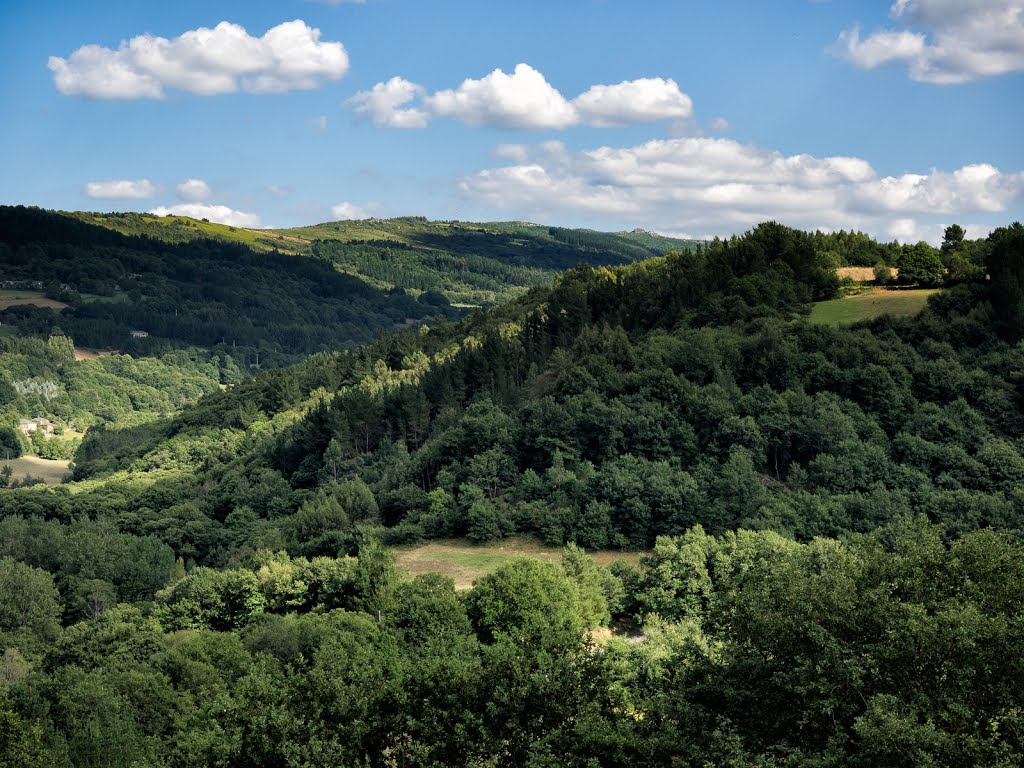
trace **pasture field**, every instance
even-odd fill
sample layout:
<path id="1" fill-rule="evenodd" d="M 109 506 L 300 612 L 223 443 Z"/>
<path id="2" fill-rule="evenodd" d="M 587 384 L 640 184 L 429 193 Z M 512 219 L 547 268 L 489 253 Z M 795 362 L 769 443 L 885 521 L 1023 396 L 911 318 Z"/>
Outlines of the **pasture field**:
<path id="1" fill-rule="evenodd" d="M 556 563 L 560 562 L 562 548 L 550 547 L 524 537 L 514 537 L 506 540 L 477 545 L 463 539 L 438 540 L 411 547 L 395 547 L 398 570 L 411 576 L 432 573 L 436 573 L 453 578 L 457 590 L 469 589 L 476 579 L 520 558 L 526 557 Z M 619 558 L 625 559 L 635 566 L 639 561 L 641 552 L 603 551 L 589 553 L 599 565 L 607 565 Z"/>
<path id="2" fill-rule="evenodd" d="M 830 325 L 844 325 L 876 318 L 883 315 L 910 316 L 918 314 L 925 306 L 929 297 L 941 289 L 892 289 L 874 288 L 862 293 L 828 301 L 819 302 L 814 305 L 809 318 L 811 322 Z"/>
<path id="3" fill-rule="evenodd" d="M 65 308 L 69 305 L 63 302 L 48 298 L 42 293 L 33 291 L 11 290 L 2 290 L 0 293 L 0 310 L 5 310 L 15 306 L 33 305 L 39 307 L 61 309 Z"/>
<path id="4" fill-rule="evenodd" d="M 36 478 L 42 478 L 49 485 L 56 485 L 61 483 L 70 472 L 68 460 L 52 460 L 44 459 L 34 456 L 24 456 L 19 458 L 7 460 L 0 459 L 0 466 L 9 465 L 13 470 L 11 481 L 18 481 L 29 475 Z"/>

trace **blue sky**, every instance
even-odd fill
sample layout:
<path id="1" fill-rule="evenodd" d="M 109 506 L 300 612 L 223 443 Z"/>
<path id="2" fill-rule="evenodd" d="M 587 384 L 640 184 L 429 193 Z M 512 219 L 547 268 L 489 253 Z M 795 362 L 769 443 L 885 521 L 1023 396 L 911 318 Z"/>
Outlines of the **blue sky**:
<path id="1" fill-rule="evenodd" d="M 939 241 L 944 225 L 960 222 L 975 237 L 1024 213 L 1024 0 L 899 0 L 888 2 L 577 0 L 504 4 L 465 0 L 373 0 L 331 3 L 285 0 L 270 2 L 0 2 L 0 202 L 60 209 L 182 212 L 249 226 L 295 226 L 346 217 L 420 215 L 441 219 L 520 220 L 610 230 L 640 228 L 696 237 L 741 232 L 768 218 L 803 228 L 858 228 L 884 239 Z"/>

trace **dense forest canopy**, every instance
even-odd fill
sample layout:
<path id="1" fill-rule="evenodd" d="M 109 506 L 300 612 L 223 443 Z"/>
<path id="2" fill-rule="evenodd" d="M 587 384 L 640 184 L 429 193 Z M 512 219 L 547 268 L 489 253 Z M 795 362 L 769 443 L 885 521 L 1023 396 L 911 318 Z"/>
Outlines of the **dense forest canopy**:
<path id="1" fill-rule="evenodd" d="M 0 491 L 0 753 L 22 765 L 149 765 L 734 765 L 739 766 L 1016 765 L 1022 753 L 1024 681 L 1021 677 L 1024 498 L 1024 226 L 1000 227 L 985 241 L 967 241 L 951 226 L 942 248 L 866 245 L 860 236 L 809 234 L 768 222 L 743 235 L 633 263 L 582 265 L 487 311 L 387 334 L 358 349 L 320 354 L 215 391 L 177 414 L 130 426 L 93 429 L 77 452 L 75 484 Z M 807 303 L 833 297 L 840 286 L 834 269 L 856 251 L 866 263 L 892 265 L 949 284 L 920 315 L 836 328 L 807 323 Z M 525 533 L 564 548 L 561 565 L 522 560 L 482 578 L 466 593 L 442 577 L 402 578 L 386 546 L 454 535 L 484 542 Z M 584 549 L 645 547 L 641 565 L 596 566 Z M 597 640 L 610 622 L 643 635 Z"/>

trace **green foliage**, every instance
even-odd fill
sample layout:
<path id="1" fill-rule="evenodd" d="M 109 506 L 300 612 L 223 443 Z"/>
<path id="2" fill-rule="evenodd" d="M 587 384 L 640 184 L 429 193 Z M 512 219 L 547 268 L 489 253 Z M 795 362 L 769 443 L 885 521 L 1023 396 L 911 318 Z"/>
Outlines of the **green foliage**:
<path id="1" fill-rule="evenodd" d="M 561 564 L 566 576 L 575 583 L 580 613 L 584 626 L 591 628 L 607 625 L 611 619 L 608 597 L 608 592 L 616 593 L 615 586 L 584 550 L 574 544 L 568 544 L 563 551 Z"/>
<path id="2" fill-rule="evenodd" d="M 28 651 L 36 651 L 46 643 L 53 640 L 59 628 L 59 618 L 61 610 L 58 594 L 50 574 L 43 570 L 29 566 L 8 557 L 0 558 L 0 644 L 10 644 Z"/>
<path id="3" fill-rule="evenodd" d="M 1012 226 L 999 228 L 990 235 L 990 251 L 987 264 L 991 287 L 990 294 L 993 309 L 1001 330 L 1012 342 L 1024 337 L 1024 225 L 1016 221 Z"/>
<path id="4" fill-rule="evenodd" d="M 557 646 L 570 646 L 579 641 L 582 623 L 577 591 L 562 570 L 551 564 L 529 559 L 521 559 L 477 580 L 467 604 L 467 612 L 481 640 L 485 642 L 494 642 L 501 638 L 509 638 L 522 643 L 553 643 Z"/>
<path id="5" fill-rule="evenodd" d="M 157 594 L 158 606 L 158 616 L 163 626 L 170 630 L 202 628 L 209 628 L 223 631 L 239 628 L 249 623 L 265 609 L 266 601 L 261 591 L 259 581 L 253 573 L 244 571 L 218 571 L 202 567 L 194 570 L 184 578 Z"/>
<path id="6" fill-rule="evenodd" d="M 898 263 L 899 269 L 898 282 L 904 285 L 919 285 L 923 287 L 934 287 L 942 284 L 945 279 L 945 266 L 942 261 L 939 251 L 923 241 L 913 245 L 905 245 L 900 254 Z"/>
<path id="7" fill-rule="evenodd" d="M 172 629 L 124 605 L 53 634 L 34 664 L 8 649 L 0 679 L 0 759 L 17 766 L 68 765 L 315 763 L 386 765 L 392 757 L 410 765 L 584 765 L 659 766 L 692 761 L 756 765 L 1012 765 L 1023 748 L 1020 725 L 1022 673 L 1016 662 L 1024 597 L 1024 548 L 1014 539 L 986 529 L 946 543 L 939 528 L 906 518 L 868 535 L 800 544 L 771 533 L 740 530 L 715 538 L 696 528 L 679 537 L 663 538 L 632 584 L 639 605 L 660 604 L 662 617 L 646 612 L 642 636 L 587 647 L 582 641 L 584 591 L 593 587 L 594 564 L 576 547 L 565 550 L 565 569 L 524 559 L 484 578 L 461 600 L 449 580 L 432 575 L 396 585 L 385 607 L 339 611 L 324 591 L 303 609 L 270 600 L 239 629 Z M 331 565 L 266 554 L 256 576 L 249 569 L 226 570 L 213 593 L 255 579 L 262 594 L 312 595 L 295 580 L 310 584 Z M 188 599 L 213 595 L 195 587 L 219 572 L 194 569 Z M 158 616 L 170 605 L 162 596 Z"/>

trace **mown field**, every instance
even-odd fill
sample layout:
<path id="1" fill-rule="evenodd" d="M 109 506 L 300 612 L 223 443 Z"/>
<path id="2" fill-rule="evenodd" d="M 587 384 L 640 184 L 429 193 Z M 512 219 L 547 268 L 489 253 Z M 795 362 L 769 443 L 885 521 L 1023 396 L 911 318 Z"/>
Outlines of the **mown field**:
<path id="1" fill-rule="evenodd" d="M 9 465 L 13 471 L 10 481 L 19 481 L 30 475 L 35 478 L 41 478 L 49 485 L 56 485 L 61 483 L 70 472 L 69 467 L 69 462 L 65 460 L 50 460 L 32 456 L 24 456 L 19 458 L 7 460 L 0 459 L 0 466 Z"/>
<path id="2" fill-rule="evenodd" d="M 464 539 L 439 540 L 412 547 L 396 547 L 397 566 L 400 571 L 412 576 L 430 573 L 438 573 L 453 579 L 457 589 L 469 589 L 475 580 L 517 559 L 524 557 L 556 563 L 561 559 L 562 548 L 546 546 L 526 537 L 515 537 L 479 546 Z M 607 565 L 620 557 L 635 565 L 639 563 L 641 552 L 604 551 L 589 553 L 599 565 Z"/>
<path id="3" fill-rule="evenodd" d="M 940 289 L 894 289 L 872 288 L 862 293 L 828 301 L 820 302 L 814 305 L 809 318 L 811 322 L 832 325 L 843 325 L 871 319 L 884 315 L 909 316 L 918 314 L 926 305 L 928 298 Z"/>

